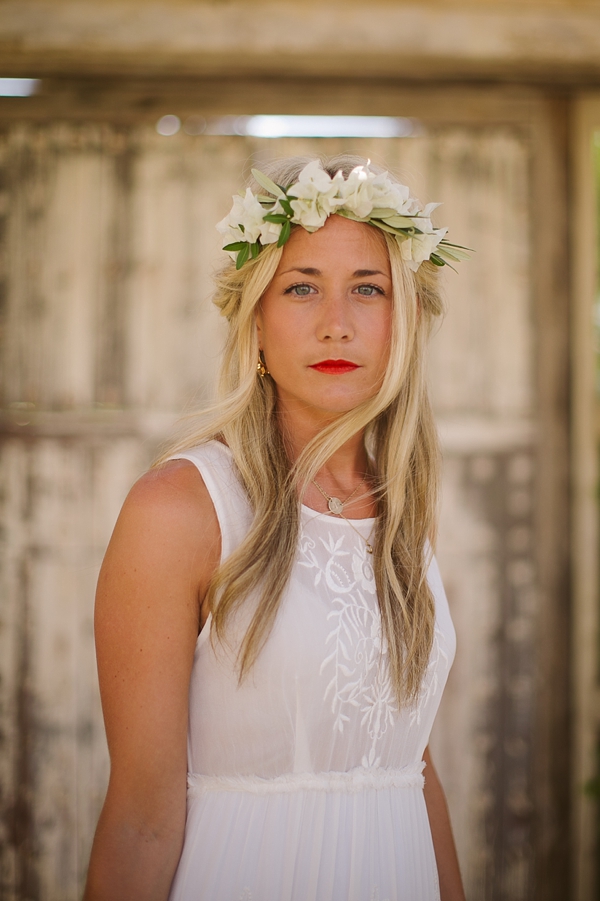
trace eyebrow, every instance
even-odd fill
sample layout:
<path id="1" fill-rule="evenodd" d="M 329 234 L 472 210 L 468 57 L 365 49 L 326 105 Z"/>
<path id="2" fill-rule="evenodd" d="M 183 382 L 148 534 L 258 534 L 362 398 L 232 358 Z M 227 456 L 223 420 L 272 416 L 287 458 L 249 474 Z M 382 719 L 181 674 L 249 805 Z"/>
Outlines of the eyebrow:
<path id="1" fill-rule="evenodd" d="M 322 276 L 322 271 L 311 267 L 302 267 L 304 268 L 296 267 L 279 274 L 284 275 L 293 272 L 298 272 L 305 275 L 310 275 L 318 277 Z M 379 275 L 389 278 L 387 274 L 379 270 L 365 269 L 360 269 L 353 272 L 353 277 L 367 277 Z"/>

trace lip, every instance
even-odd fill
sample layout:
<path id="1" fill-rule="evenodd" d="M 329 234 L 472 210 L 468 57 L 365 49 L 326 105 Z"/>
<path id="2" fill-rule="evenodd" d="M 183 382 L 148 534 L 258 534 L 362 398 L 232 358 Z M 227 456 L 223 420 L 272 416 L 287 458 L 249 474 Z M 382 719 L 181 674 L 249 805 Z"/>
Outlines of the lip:
<path id="1" fill-rule="evenodd" d="M 350 372 L 360 368 L 358 364 L 345 360 L 325 360 L 310 366 L 310 368 L 322 373 L 333 374 L 342 374 Z"/>

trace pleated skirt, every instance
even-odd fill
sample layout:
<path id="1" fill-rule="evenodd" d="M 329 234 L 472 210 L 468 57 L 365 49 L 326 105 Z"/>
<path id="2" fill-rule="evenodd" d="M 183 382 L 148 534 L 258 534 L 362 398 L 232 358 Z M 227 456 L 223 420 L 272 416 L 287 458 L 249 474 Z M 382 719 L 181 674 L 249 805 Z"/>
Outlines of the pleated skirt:
<path id="1" fill-rule="evenodd" d="M 348 772 L 281 776 L 273 780 L 190 776 L 188 792 L 188 809 L 184 847 L 168 901 L 440 901 L 438 875 L 424 797 L 422 767 L 402 770 L 355 770 Z"/>

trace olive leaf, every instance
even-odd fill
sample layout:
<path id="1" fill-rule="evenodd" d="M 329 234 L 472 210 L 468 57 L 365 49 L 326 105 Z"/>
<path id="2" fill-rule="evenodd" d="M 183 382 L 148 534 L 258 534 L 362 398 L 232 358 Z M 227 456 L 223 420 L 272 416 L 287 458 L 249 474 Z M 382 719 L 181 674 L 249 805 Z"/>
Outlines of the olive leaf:
<path id="1" fill-rule="evenodd" d="M 430 258 L 430 262 L 439 267 L 442 267 L 446 265 L 445 261 L 435 253 L 431 253 Z"/>
<path id="2" fill-rule="evenodd" d="M 277 244 L 278 247 L 282 247 L 286 243 L 290 236 L 291 232 L 291 224 L 288 219 L 283 225 L 281 231 Z"/>
<path id="3" fill-rule="evenodd" d="M 256 169 L 251 170 L 253 176 L 259 185 L 275 197 L 285 197 L 285 192 L 263 173 Z"/>
<path id="4" fill-rule="evenodd" d="M 246 242 L 239 252 L 236 261 L 236 270 L 240 269 L 248 259 L 250 254 L 250 244 L 247 243 Z"/>
<path id="5" fill-rule="evenodd" d="M 294 213 L 293 209 L 289 200 L 284 198 L 280 198 L 279 201 L 281 206 L 289 217 L 293 217 Z"/>

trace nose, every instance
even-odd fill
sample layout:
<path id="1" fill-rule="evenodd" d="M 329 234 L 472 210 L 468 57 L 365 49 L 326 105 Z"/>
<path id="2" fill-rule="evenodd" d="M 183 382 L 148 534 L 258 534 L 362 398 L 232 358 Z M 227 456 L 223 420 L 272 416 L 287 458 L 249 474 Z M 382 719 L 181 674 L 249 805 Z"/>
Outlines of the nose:
<path id="1" fill-rule="evenodd" d="M 354 336 L 354 330 L 352 324 L 350 307 L 348 299 L 341 293 L 334 292 L 323 298 L 320 307 L 320 315 L 317 328 L 317 338 L 324 341 L 348 341 Z"/>

